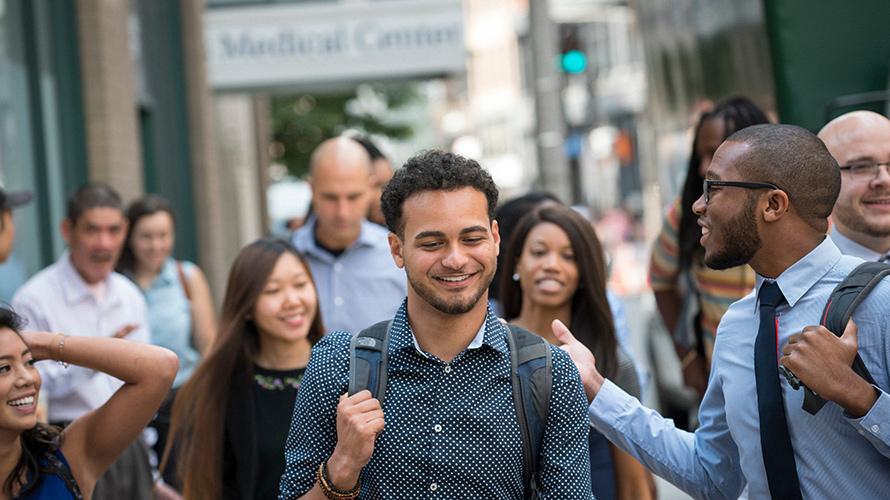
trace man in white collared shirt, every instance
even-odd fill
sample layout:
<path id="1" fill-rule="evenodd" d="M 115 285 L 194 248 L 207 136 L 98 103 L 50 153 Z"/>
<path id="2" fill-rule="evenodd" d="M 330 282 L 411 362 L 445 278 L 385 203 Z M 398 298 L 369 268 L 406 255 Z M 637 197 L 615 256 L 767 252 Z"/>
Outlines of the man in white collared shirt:
<path id="1" fill-rule="evenodd" d="M 58 261 L 38 273 L 22 286 L 13 298 L 13 308 L 27 319 L 27 329 L 63 332 L 67 335 L 118 337 L 143 342 L 150 340 L 146 317 L 146 306 L 141 292 L 126 278 L 113 270 L 126 236 L 127 224 L 120 198 L 112 188 L 103 184 L 92 184 L 79 188 L 68 201 L 67 215 L 61 226 L 62 235 L 69 248 Z M 66 367 L 50 362 L 38 363 L 42 379 L 41 396 L 47 399 L 49 421 L 63 425 L 104 404 L 122 383 L 111 376 L 81 367 Z M 129 476 L 117 477 L 114 483 L 125 488 L 112 490 L 98 482 L 93 498 L 145 498 L 145 477 L 135 478 Z M 151 472 L 146 459 L 144 463 L 148 481 L 148 494 L 151 494 Z M 116 463 L 103 478 L 115 473 Z M 129 449 L 122 458 L 130 456 Z"/>
<path id="2" fill-rule="evenodd" d="M 819 137 L 825 144 L 840 166 L 842 173 L 842 187 L 832 215 L 833 228 L 830 236 L 841 252 L 871 261 L 890 261 L 890 120 L 885 116 L 869 111 L 854 111 L 843 115 L 831 121 L 819 133 Z"/>

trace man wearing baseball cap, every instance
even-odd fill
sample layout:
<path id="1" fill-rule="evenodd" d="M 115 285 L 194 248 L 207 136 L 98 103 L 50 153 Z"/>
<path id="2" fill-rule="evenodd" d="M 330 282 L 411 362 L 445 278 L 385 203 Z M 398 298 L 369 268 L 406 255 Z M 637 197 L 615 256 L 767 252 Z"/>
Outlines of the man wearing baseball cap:
<path id="1" fill-rule="evenodd" d="M 30 202 L 33 196 L 31 192 L 25 191 L 6 191 L 0 187 L 0 263 L 5 262 L 11 253 L 15 236 L 15 228 L 12 215 L 12 209 L 26 204 Z"/>

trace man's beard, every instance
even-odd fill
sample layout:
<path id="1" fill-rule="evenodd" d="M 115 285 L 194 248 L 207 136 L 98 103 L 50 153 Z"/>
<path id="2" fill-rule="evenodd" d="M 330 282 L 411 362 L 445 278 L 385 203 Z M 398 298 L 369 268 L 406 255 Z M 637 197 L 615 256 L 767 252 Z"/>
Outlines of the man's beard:
<path id="1" fill-rule="evenodd" d="M 445 314 L 454 315 L 464 314 L 473 309 L 487 290 L 493 278 L 493 273 L 483 277 L 477 284 L 479 288 L 470 298 L 463 301 L 457 299 L 449 301 L 442 298 L 433 289 L 422 282 L 414 279 L 411 273 L 406 266 L 406 274 L 409 284 L 418 296 L 437 310 Z"/>
<path id="2" fill-rule="evenodd" d="M 709 255 L 705 254 L 705 263 L 710 269 L 721 270 L 747 264 L 762 246 L 762 242 L 756 225 L 754 213 L 755 205 L 754 200 L 749 199 L 743 211 L 735 217 L 726 222 L 721 230 L 721 239 L 725 242 L 731 242 Z"/>

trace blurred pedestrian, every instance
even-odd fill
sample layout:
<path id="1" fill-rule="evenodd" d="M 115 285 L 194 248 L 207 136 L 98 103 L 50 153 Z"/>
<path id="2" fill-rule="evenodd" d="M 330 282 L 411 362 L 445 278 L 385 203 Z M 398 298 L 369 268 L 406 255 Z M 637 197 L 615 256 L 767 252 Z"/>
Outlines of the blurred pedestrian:
<path id="1" fill-rule="evenodd" d="M 533 484 L 525 481 L 523 443 L 513 396 L 507 329 L 488 307 L 487 290 L 495 268 L 499 240 L 497 224 L 493 219 L 498 193 L 490 175 L 475 162 L 450 153 L 431 151 L 416 155 L 397 171 L 383 193 L 382 206 L 387 220 L 392 257 L 406 272 L 411 285 L 406 300 L 392 319 L 385 365 L 388 382 L 384 402 L 373 398 L 368 389 L 347 396 L 351 336 L 347 331 L 328 334 L 315 348 L 296 406 L 285 452 L 286 469 L 281 486 L 281 499 L 312 498 L 420 498 L 432 495 L 447 498 L 528 498 Z M 564 352 L 549 345 L 552 358 L 552 392 L 534 479 L 542 498 L 591 499 L 584 396 L 576 370 Z"/>
<path id="2" fill-rule="evenodd" d="M 309 221 L 293 235 L 293 244 L 307 259 L 318 287 L 319 304 L 327 326 L 331 331 L 340 330 L 355 332 L 394 315 L 406 293 L 405 275 L 392 261 L 387 243 L 387 231 L 366 219 L 373 190 L 370 157 L 354 139 L 339 137 L 324 141 L 314 152 L 310 161 L 310 178 L 313 214 Z"/>
<path id="3" fill-rule="evenodd" d="M 498 315 L 503 316 L 500 301 L 500 285 L 503 273 L 507 246 L 510 242 L 514 230 L 519 221 L 538 206 L 549 203 L 560 204 L 560 200 L 551 193 L 543 191 L 533 191 L 507 201 L 500 205 L 496 210 L 495 215 L 498 225 L 501 238 L 497 260 L 497 268 L 489 290 L 489 300 Z"/>
<path id="4" fill-rule="evenodd" d="M 640 398 L 640 386 L 633 360 L 618 343 L 606 290 L 606 271 L 605 254 L 591 224 L 582 216 L 570 208 L 555 203 L 534 209 L 520 220 L 506 249 L 501 288 L 503 316 L 513 323 L 543 337 L 553 345 L 561 344 L 553 335 L 551 324 L 557 318 L 570 327 L 580 341 L 595 354 L 599 369 L 624 390 L 636 398 Z M 598 500 L 655 498 L 649 484 L 651 478 L 639 462 L 613 446 L 596 430 L 590 429 L 589 438 L 592 490 Z"/>
<path id="5" fill-rule="evenodd" d="M 684 383 L 703 396 L 707 382 L 717 324 L 731 303 L 745 296 L 752 288 L 755 280 L 753 271 L 745 265 L 723 270 L 710 269 L 703 262 L 703 250 L 700 244 L 701 232 L 691 205 L 702 195 L 702 181 L 715 152 L 727 136 L 748 126 L 769 122 L 765 113 L 745 97 L 735 97 L 719 102 L 712 110 L 701 114 L 695 128 L 691 154 L 681 196 L 669 208 L 661 231 L 653 248 L 649 272 L 658 310 L 666 328 L 673 338 L 677 355 L 681 361 Z M 672 415 L 685 426 L 683 414 Z"/>
<path id="6" fill-rule="evenodd" d="M 139 289 L 128 279 L 113 270 L 123 245 L 127 229 L 127 222 L 119 195 L 108 185 L 98 183 L 85 185 L 74 192 L 68 200 L 66 216 L 61 225 L 62 236 L 69 249 L 53 264 L 36 274 L 17 291 L 12 303 L 16 311 L 26 318 L 29 328 L 45 331 L 64 332 L 69 335 L 124 338 L 145 343 L 150 341 L 145 301 Z M 63 427 L 78 418 L 101 407 L 121 386 L 121 382 L 112 376 L 84 367 L 65 368 L 56 364 L 43 364 L 39 367 L 47 400 L 49 421 Z M 96 485 L 92 498 L 116 500 L 123 498 L 138 500 L 152 498 L 152 477 L 147 448 L 141 440 L 136 440 L 108 470 Z"/>
<path id="7" fill-rule="evenodd" d="M 177 354 L 181 366 L 173 385 L 174 391 L 186 381 L 212 344 L 216 334 L 216 319 L 210 291 L 206 278 L 198 266 L 188 261 L 179 261 L 171 257 L 174 245 L 175 219 L 173 209 L 167 200 L 155 195 L 150 195 L 131 203 L 127 211 L 128 233 L 116 269 L 137 284 L 145 296 L 152 343 L 171 350 Z M 166 441 L 173 396 L 172 391 L 150 426 L 157 432 L 157 439 L 152 445 L 157 458 L 162 454 Z"/>
<path id="8" fill-rule="evenodd" d="M 504 313 L 500 303 L 500 285 L 505 267 L 504 260 L 508 253 L 507 246 L 518 223 L 522 218 L 539 207 L 552 204 L 561 205 L 561 201 L 553 194 L 542 191 L 533 191 L 520 196 L 506 202 L 499 206 L 495 213 L 501 237 L 498 256 L 498 266 L 492 284 L 489 288 L 489 301 L 496 314 L 503 317 Z M 645 392 L 645 382 L 648 376 L 642 366 L 638 363 L 632 348 L 630 331 L 626 319 L 622 299 L 607 287 L 606 293 L 612 315 L 615 332 L 619 344 L 630 357 L 637 370 L 641 392 Z M 512 276 L 512 272 L 507 272 L 507 276 Z"/>
<path id="9" fill-rule="evenodd" d="M 12 211 L 13 209 L 24 205 L 30 202 L 33 196 L 31 192 L 23 191 L 11 192 L 0 188 L 0 263 L 5 262 L 9 257 L 12 251 L 15 238 L 15 226 Z"/>
<path id="10" fill-rule="evenodd" d="M 256 241 L 242 249 L 231 266 L 222 311 L 219 337 L 204 360 L 178 392 L 174 405 L 170 438 L 162 467 L 169 483 L 180 488 L 186 499 L 260 499 L 278 499 L 279 481 L 284 470 L 283 452 L 295 399 L 314 343 L 324 334 L 314 282 L 305 261 L 287 241 L 269 238 Z"/>
<path id="11" fill-rule="evenodd" d="M 372 179 L 373 187 L 369 209 L 367 217 L 369 221 L 379 225 L 385 227 L 386 223 L 381 208 L 381 197 L 384 187 L 392 177 L 394 172 L 392 164 L 389 160 L 371 140 L 369 137 L 363 136 L 353 138 L 362 145 L 370 157 L 372 164 Z"/>
<path id="12" fill-rule="evenodd" d="M 719 270 L 748 262 L 757 273 L 757 291 L 734 303 L 721 320 L 715 346 L 712 372 L 699 415 L 701 424 L 693 434 L 680 430 L 605 379 L 590 365 L 590 352 L 563 329 L 558 334 L 580 369 L 591 403 L 591 424 L 658 474 L 697 498 L 737 498 L 747 485 L 749 498 L 884 498 L 890 486 L 890 436 L 884 428 L 890 419 L 890 346 L 885 337 L 890 325 L 886 311 L 890 298 L 890 282 L 884 279 L 858 307 L 841 338 L 818 325 L 832 290 L 863 260 L 842 254 L 826 234 L 830 215 L 842 183 L 838 165 L 816 135 L 791 125 L 758 125 L 736 132 L 719 147 L 707 172 L 703 196 L 693 205 L 702 228 L 706 264 Z M 815 417 L 802 408 L 804 395 L 779 374 L 779 365 L 791 370 L 807 386 L 829 402 Z M 875 386 L 859 376 L 851 367 L 857 351 L 875 379 Z"/>
<path id="13" fill-rule="evenodd" d="M 163 399 L 173 380 L 177 369 L 177 359 L 171 351 L 141 343 L 84 335 L 69 336 L 57 332 L 21 331 L 25 320 L 9 309 L 0 306 L 0 371 L 3 375 L 1 383 L 9 409 L 0 415 L 0 452 L 5 459 L 1 478 L 3 498 L 54 499 L 92 499 L 96 481 L 115 460 L 138 436 Z M 123 384 L 106 403 L 76 419 L 64 429 L 38 422 L 36 411 L 41 387 L 41 377 L 34 363 L 41 360 L 53 360 L 66 366 L 70 363 L 121 380 Z"/>
<path id="14" fill-rule="evenodd" d="M 840 166 L 842 183 L 840 193 L 832 214 L 832 239 L 843 253 L 856 256 L 866 260 L 890 262 L 890 118 L 870 111 L 855 111 L 843 115 L 831 121 L 818 134 Z"/>

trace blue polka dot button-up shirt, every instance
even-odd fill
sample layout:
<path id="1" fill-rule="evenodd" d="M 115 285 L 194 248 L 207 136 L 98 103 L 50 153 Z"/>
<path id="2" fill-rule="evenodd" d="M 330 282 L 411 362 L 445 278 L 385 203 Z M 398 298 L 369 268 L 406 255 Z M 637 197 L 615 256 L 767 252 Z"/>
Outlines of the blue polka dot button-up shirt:
<path id="1" fill-rule="evenodd" d="M 389 346 L 388 384 L 383 407 L 386 421 L 385 431 L 376 440 L 374 454 L 361 475 L 361 499 L 480 498 L 519 499 L 524 497 L 521 436 L 513 401 L 506 329 L 489 308 L 485 321 L 482 347 L 466 349 L 448 364 L 416 349 L 404 302 L 394 319 Z M 286 468 L 282 477 L 280 499 L 296 499 L 313 487 L 318 465 L 330 456 L 336 444 L 336 408 L 339 396 L 347 391 L 349 332 L 333 332 L 321 340 L 313 350 L 297 400 L 285 450 Z M 591 499 L 586 400 L 577 370 L 567 355 L 559 349 L 552 346 L 553 384 L 549 416 L 538 463 L 538 481 L 542 499 Z"/>

